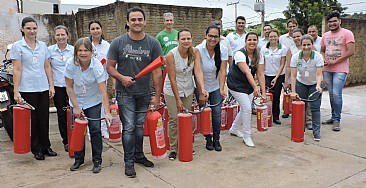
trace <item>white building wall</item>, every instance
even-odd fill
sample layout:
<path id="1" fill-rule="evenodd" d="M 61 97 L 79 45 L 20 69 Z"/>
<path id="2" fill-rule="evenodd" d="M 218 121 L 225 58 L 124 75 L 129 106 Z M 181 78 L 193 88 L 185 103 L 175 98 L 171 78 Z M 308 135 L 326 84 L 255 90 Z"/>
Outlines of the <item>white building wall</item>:
<path id="1" fill-rule="evenodd" d="M 30 14 L 53 14 L 53 3 L 39 1 L 37 0 L 23 0 L 23 13 Z"/>

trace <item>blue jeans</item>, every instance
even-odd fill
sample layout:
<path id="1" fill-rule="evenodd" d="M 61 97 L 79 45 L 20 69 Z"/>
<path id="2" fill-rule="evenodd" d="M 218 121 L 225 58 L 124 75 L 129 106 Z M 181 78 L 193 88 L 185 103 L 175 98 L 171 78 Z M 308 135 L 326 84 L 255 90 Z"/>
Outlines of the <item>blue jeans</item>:
<path id="1" fill-rule="evenodd" d="M 313 133 L 314 137 L 315 135 L 320 136 L 320 113 L 321 99 L 321 95 L 318 100 L 311 102 L 310 101 L 310 108 L 312 116 L 312 121 Z M 316 84 L 312 85 L 306 85 L 296 81 L 296 93 L 301 97 L 299 98 L 307 99 L 310 94 L 316 91 Z M 305 117 L 304 122 L 306 125 L 306 110 L 304 110 Z M 305 102 L 305 109 L 307 108 L 307 104 L 309 104 L 308 102 Z"/>
<path id="2" fill-rule="evenodd" d="M 92 154 L 92 160 L 93 162 L 98 161 L 102 162 L 102 152 L 103 146 L 102 142 L 101 129 L 101 122 L 99 121 L 88 121 L 88 126 L 91 140 Z M 93 118 L 100 118 L 101 116 L 101 103 L 98 103 L 100 104 L 94 106 L 87 109 L 83 109 L 83 111 L 86 117 Z M 83 149 L 83 150 L 79 152 L 75 152 L 75 161 L 84 162 L 85 152 L 85 143 Z"/>
<path id="3" fill-rule="evenodd" d="M 221 108 L 222 104 L 219 105 L 214 107 L 211 107 L 212 113 L 212 120 L 213 136 L 213 140 L 220 140 L 220 134 L 221 116 Z M 218 89 L 209 93 L 209 99 L 208 99 L 211 105 L 219 103 L 222 99 L 222 97 L 220 93 L 220 89 Z M 195 89 L 195 94 L 198 101 L 199 94 L 197 89 Z M 206 139 L 212 139 L 212 136 L 210 135 L 205 135 Z"/>
<path id="4" fill-rule="evenodd" d="M 143 151 L 143 140 L 144 124 L 146 113 L 136 112 L 134 111 L 146 111 L 150 103 L 150 98 L 151 98 L 150 94 L 140 95 L 132 95 L 125 93 L 122 91 L 117 91 L 116 99 L 117 99 L 119 109 L 119 113 L 123 127 L 122 134 L 122 141 L 124 152 L 124 156 L 125 166 L 133 166 L 135 159 L 140 159 L 145 157 Z"/>
<path id="5" fill-rule="evenodd" d="M 347 73 L 341 72 L 323 72 L 324 78 L 327 84 L 327 87 L 329 91 L 329 95 L 331 107 L 332 119 L 335 122 L 340 122 L 341 118 L 342 107 L 343 103 L 342 92 L 344 86 L 347 78 Z"/>

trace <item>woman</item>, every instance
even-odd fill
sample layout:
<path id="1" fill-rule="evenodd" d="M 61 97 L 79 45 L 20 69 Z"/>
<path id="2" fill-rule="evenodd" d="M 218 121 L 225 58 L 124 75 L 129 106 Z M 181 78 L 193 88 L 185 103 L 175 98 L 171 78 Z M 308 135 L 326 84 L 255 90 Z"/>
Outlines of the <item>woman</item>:
<path id="1" fill-rule="evenodd" d="M 94 52 L 94 57 L 96 57 L 102 64 L 106 73 L 106 80 L 108 80 L 108 75 L 106 71 L 106 65 L 107 55 L 110 45 L 107 41 L 104 40 L 104 39 L 101 22 L 97 20 L 92 20 L 94 21 L 89 22 L 89 28 L 90 34 L 89 38 L 92 43 Z M 101 121 L 101 126 L 102 136 L 107 139 L 109 139 L 109 132 L 108 132 L 106 123 L 103 121 L 102 123 Z M 102 118 L 103 116 L 104 118 L 105 114 L 103 107 L 102 108 Z M 113 90 L 116 87 L 112 86 Z"/>
<path id="2" fill-rule="evenodd" d="M 302 29 L 298 28 L 293 31 L 293 38 L 294 44 L 292 44 L 287 52 L 286 57 L 286 61 L 285 76 L 285 80 L 284 82 L 285 88 L 289 87 L 289 85 L 291 82 L 291 72 L 290 63 L 292 55 L 300 51 L 301 49 L 300 38 L 304 35 L 304 31 Z M 288 118 L 289 116 L 289 114 L 283 114 L 282 117 L 284 118 Z"/>
<path id="3" fill-rule="evenodd" d="M 30 104 L 35 107 L 35 110 L 31 112 L 31 151 L 34 155 L 35 159 L 40 160 L 44 160 L 46 155 L 50 156 L 50 157 L 58 155 L 50 148 L 51 144 L 49 138 L 49 99 L 53 97 L 55 93 L 51 67 L 49 60 L 49 53 L 45 43 L 36 39 L 37 33 L 37 23 L 32 17 L 25 17 L 22 21 L 21 30 L 23 38 L 15 43 L 14 44 L 11 50 L 11 58 L 13 63 L 14 95 L 14 101 L 21 102 L 22 98 Z"/>
<path id="4" fill-rule="evenodd" d="M 109 111 L 109 101 L 106 86 L 106 78 L 104 69 L 99 60 L 93 57 L 93 48 L 91 42 L 88 38 L 80 38 L 75 44 L 74 57 L 68 60 L 64 74 L 65 75 L 66 87 L 67 93 L 70 99 L 74 116 L 78 118 L 85 116 L 91 118 L 101 118 L 101 107 L 103 103 L 106 114 L 105 118 L 107 122 L 110 122 L 112 117 Z M 88 127 L 90 132 L 91 140 L 93 168 L 93 173 L 99 173 L 101 169 L 102 157 L 102 148 L 101 125 L 100 121 L 88 121 Z M 75 163 L 70 168 L 71 172 L 77 169 L 84 163 L 85 151 L 85 144 L 83 150 L 75 153 Z"/>
<path id="5" fill-rule="evenodd" d="M 323 58 L 321 54 L 313 50 L 313 38 L 309 35 L 304 35 L 300 41 L 302 48 L 302 50 L 292 56 L 291 61 L 291 85 L 292 89 L 291 98 L 295 99 L 298 94 L 300 98 L 307 99 L 311 93 L 317 91 L 321 94 L 322 92 L 321 83 L 323 79 L 322 71 L 324 64 Z M 310 106 L 312 117 L 313 136 L 315 141 L 320 141 L 320 115 L 321 95 L 320 98 L 314 102 L 310 102 Z M 306 107 L 309 103 L 305 103 Z"/>
<path id="6" fill-rule="evenodd" d="M 280 97 L 283 83 L 285 79 L 285 72 L 284 68 L 286 60 L 287 47 L 279 43 L 279 31 L 274 29 L 269 32 L 269 41 L 266 45 L 261 48 L 261 54 L 263 54 L 265 62 L 265 71 L 264 69 L 266 87 L 271 88 L 273 92 L 272 111 L 273 122 L 276 124 L 281 124 L 281 121 L 279 120 L 280 110 Z"/>
<path id="7" fill-rule="evenodd" d="M 55 106 L 57 110 L 57 115 L 59 131 L 62 138 L 62 142 L 64 146 L 64 149 L 67 153 L 68 149 L 67 121 L 66 111 L 63 110 L 64 107 L 68 106 L 68 98 L 66 90 L 66 86 L 63 72 L 64 73 L 66 65 L 66 62 L 68 59 L 73 57 L 74 47 L 68 44 L 69 36 L 69 32 L 67 28 L 63 25 L 59 25 L 54 28 L 54 37 L 57 43 L 48 47 L 50 55 L 50 60 L 55 89 L 55 95 L 53 99 Z"/>
<path id="8" fill-rule="evenodd" d="M 178 33 L 178 41 L 179 45 L 170 51 L 166 56 L 167 77 L 165 78 L 164 89 L 165 94 L 164 95 L 168 109 L 169 117 L 169 131 L 170 149 L 169 160 L 176 160 L 178 146 L 177 123 L 177 114 L 185 108 L 190 110 L 192 103 L 194 87 L 192 78 L 193 72 L 196 78 L 197 85 L 200 95 L 200 100 L 205 100 L 208 98 L 208 94 L 204 88 L 203 76 L 201 67 L 199 50 L 192 48 L 192 33 L 187 29 L 181 29 Z"/>
<path id="9" fill-rule="evenodd" d="M 205 39 L 201 44 L 196 47 L 199 51 L 200 55 L 200 59 L 203 73 L 205 89 L 209 92 L 209 100 L 211 104 L 215 104 L 219 103 L 222 99 L 226 97 L 226 91 L 225 93 L 224 88 L 226 77 L 226 67 L 228 60 L 228 49 L 224 46 L 220 44 L 220 28 L 214 25 L 207 27 Z M 211 107 L 212 111 L 211 115 L 212 119 L 213 139 L 210 134 L 205 136 L 206 142 L 206 150 L 212 150 L 221 151 L 222 149 L 220 142 L 221 109 L 221 104 L 215 107 Z M 200 96 L 197 91 L 196 96 Z"/>
<path id="10" fill-rule="evenodd" d="M 235 64 L 234 62 L 228 74 L 227 78 L 227 82 L 229 91 L 238 102 L 240 106 L 240 110 L 235 119 L 229 131 L 234 136 L 242 137 L 245 144 L 249 147 L 254 147 L 254 144 L 251 138 L 251 106 L 253 95 L 259 97 L 262 91 L 262 95 L 264 98 L 266 93 L 265 89 L 264 66 L 264 60 L 257 48 L 258 40 L 258 35 L 254 32 L 250 32 L 246 35 L 245 42 L 245 47 L 235 53 L 234 58 Z M 259 82 L 260 87 L 257 86 L 253 76 L 256 74 Z"/>

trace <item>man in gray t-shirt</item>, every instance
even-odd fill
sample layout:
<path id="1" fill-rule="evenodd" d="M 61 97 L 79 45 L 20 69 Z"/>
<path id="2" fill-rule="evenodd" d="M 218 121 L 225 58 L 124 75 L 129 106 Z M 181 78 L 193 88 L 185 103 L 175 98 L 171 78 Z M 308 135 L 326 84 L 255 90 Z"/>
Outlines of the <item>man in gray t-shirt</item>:
<path id="1" fill-rule="evenodd" d="M 130 28 L 129 32 L 113 40 L 108 52 L 108 59 L 107 70 L 110 75 L 116 79 L 116 97 L 118 104 L 120 117 L 123 125 L 122 142 L 124 151 L 125 173 L 127 177 L 135 177 L 136 173 L 134 169 L 134 163 L 139 163 L 147 167 L 152 167 L 155 165 L 145 157 L 143 151 L 143 132 L 146 113 L 136 112 L 137 111 L 146 111 L 150 102 L 150 79 L 152 75 L 156 95 L 153 102 L 154 106 L 159 106 L 162 82 L 162 74 L 159 68 L 154 70 L 150 73 L 134 81 L 133 77 L 157 58 L 162 55 L 162 51 L 159 42 L 149 35 L 145 34 L 143 30 L 146 24 L 144 11 L 140 8 L 135 7 L 127 10 L 127 24 Z M 115 68 L 117 63 L 117 69 Z"/>

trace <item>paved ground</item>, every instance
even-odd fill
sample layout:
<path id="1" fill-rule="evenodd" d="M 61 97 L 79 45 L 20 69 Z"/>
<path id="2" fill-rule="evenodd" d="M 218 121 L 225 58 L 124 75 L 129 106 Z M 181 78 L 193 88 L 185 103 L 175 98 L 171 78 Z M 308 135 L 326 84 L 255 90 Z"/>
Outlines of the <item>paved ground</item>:
<path id="1" fill-rule="evenodd" d="M 196 153 L 192 162 L 186 163 L 166 159 L 160 160 L 153 160 L 156 168 L 146 168 L 136 164 L 137 177 L 133 179 L 127 178 L 124 174 L 123 151 L 121 142 L 112 144 L 105 140 L 104 142 L 102 170 L 100 174 L 94 174 L 90 171 L 92 167 L 90 145 L 87 146 L 86 164 L 78 171 L 72 172 L 68 169 L 74 161 L 64 152 L 56 123 L 56 114 L 51 114 L 51 123 L 50 136 L 53 149 L 59 153 L 58 157 L 51 158 L 47 157 L 45 161 L 36 161 L 31 153 L 20 155 L 14 154 L 12 150 L 13 145 L 7 137 L 4 130 L 0 130 L 0 187 L 160 187 L 276 187 L 366 187 L 366 135 L 366 118 L 364 106 L 366 99 L 366 85 L 344 89 L 344 107 L 342 123 L 342 131 L 333 133 L 330 126 L 321 126 L 322 141 L 318 142 L 313 141 L 311 132 L 306 130 L 304 143 L 290 142 L 290 119 L 282 119 L 282 125 L 276 125 L 265 132 L 257 132 L 255 128 L 255 122 L 252 123 L 253 131 L 252 137 L 256 147 L 252 148 L 246 147 L 241 139 L 229 135 L 227 131 L 222 132 L 221 136 L 223 152 L 206 151 L 203 136 L 196 135 L 194 146 Z M 328 94 L 323 95 L 323 101 L 321 111 L 322 119 L 328 119 L 330 113 Z M 145 138 L 144 147 L 148 158 L 152 159 L 150 151 L 148 138 Z"/>

